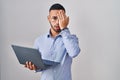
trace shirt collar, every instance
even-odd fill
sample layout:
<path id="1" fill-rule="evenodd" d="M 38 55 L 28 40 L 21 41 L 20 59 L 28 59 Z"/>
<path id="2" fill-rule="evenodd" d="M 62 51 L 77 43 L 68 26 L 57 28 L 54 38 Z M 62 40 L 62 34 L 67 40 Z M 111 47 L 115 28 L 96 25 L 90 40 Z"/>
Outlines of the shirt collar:
<path id="1" fill-rule="evenodd" d="M 50 29 L 47 34 L 47 38 L 50 38 L 51 36 L 51 34 Z M 61 36 L 61 33 L 60 35 L 61 31 L 56 37 Z"/>
<path id="2" fill-rule="evenodd" d="M 47 34 L 47 38 L 51 37 L 50 30 L 49 31 Z"/>

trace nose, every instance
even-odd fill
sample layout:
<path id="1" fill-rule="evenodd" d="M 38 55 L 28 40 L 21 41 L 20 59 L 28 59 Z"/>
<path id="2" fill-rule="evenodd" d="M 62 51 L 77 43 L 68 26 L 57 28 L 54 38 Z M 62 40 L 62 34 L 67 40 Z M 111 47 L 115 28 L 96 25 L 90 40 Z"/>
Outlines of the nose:
<path id="1" fill-rule="evenodd" d="M 57 19 L 56 22 L 56 24 L 59 24 L 59 19 Z"/>

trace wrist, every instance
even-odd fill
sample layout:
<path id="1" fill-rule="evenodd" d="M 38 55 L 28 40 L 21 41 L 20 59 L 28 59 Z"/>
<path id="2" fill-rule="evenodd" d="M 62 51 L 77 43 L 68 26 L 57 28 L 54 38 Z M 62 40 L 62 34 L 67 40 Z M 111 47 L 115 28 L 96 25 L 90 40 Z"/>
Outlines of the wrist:
<path id="1" fill-rule="evenodd" d="M 60 30 L 62 31 L 66 29 L 69 29 L 67 27 L 62 29 Z"/>
<path id="2" fill-rule="evenodd" d="M 63 38 L 67 38 L 70 34 L 69 28 L 65 28 L 61 30 L 60 34 Z"/>

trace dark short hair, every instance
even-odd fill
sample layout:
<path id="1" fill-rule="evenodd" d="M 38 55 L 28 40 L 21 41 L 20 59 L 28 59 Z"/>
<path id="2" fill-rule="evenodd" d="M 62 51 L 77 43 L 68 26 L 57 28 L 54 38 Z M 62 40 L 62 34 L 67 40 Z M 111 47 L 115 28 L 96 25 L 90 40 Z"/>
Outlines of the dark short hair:
<path id="1" fill-rule="evenodd" d="M 49 12 L 52 10 L 64 10 L 65 13 L 65 9 L 61 4 L 57 3 L 56 3 L 54 4 L 50 7 Z"/>

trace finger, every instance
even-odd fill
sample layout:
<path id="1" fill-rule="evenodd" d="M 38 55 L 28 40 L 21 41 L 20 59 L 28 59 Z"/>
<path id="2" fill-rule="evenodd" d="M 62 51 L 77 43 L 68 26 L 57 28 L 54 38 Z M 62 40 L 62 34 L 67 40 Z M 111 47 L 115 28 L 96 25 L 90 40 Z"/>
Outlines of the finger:
<path id="1" fill-rule="evenodd" d="M 27 66 L 28 62 L 27 60 L 25 64 L 26 64 Z"/>
<path id="2" fill-rule="evenodd" d="M 26 64 L 26 68 L 29 68 L 29 62 L 27 60 Z"/>
<path id="3" fill-rule="evenodd" d="M 61 11 L 61 20 L 65 20 L 67 17 L 65 13 L 63 12 L 65 11 Z"/>
<path id="4" fill-rule="evenodd" d="M 57 14 L 58 20 L 60 20 L 60 14 L 59 13 Z"/>
<path id="5" fill-rule="evenodd" d="M 62 11 L 60 9 L 59 14 L 60 21 L 62 18 Z"/>
<path id="6" fill-rule="evenodd" d="M 28 61 L 26 61 L 26 64 L 25 64 L 28 69 Z"/>
<path id="7" fill-rule="evenodd" d="M 67 18 L 66 14 L 62 15 L 65 17 L 63 18 Z"/>
<path id="8" fill-rule="evenodd" d="M 29 69 L 33 70 L 32 69 L 32 62 L 29 62 Z"/>
<path id="9" fill-rule="evenodd" d="M 65 18 L 64 14 L 62 12 L 61 14 L 61 20 L 64 20 Z"/>
<path id="10" fill-rule="evenodd" d="M 28 62 L 29 65 L 32 65 L 32 62 Z"/>
<path id="11" fill-rule="evenodd" d="M 33 63 L 32 68 L 34 70 L 36 70 L 36 67 Z"/>

